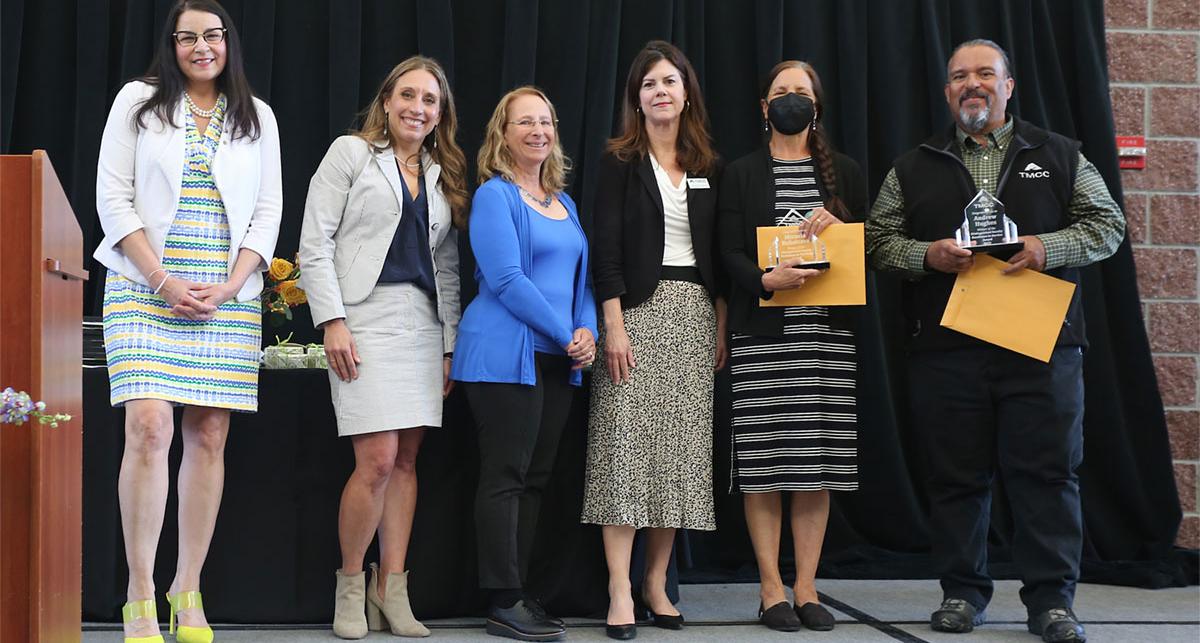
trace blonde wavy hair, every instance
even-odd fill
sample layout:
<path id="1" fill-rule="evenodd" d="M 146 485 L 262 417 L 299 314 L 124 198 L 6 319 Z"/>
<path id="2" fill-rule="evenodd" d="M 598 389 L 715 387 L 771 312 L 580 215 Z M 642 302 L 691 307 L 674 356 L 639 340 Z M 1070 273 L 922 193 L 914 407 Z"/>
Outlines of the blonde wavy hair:
<path id="1" fill-rule="evenodd" d="M 360 114 L 361 128 L 350 132 L 364 139 L 375 148 L 381 140 L 387 140 L 388 147 L 395 144 L 390 134 L 385 135 L 387 119 L 384 105 L 391 96 L 399 78 L 410 71 L 423 70 L 434 76 L 437 81 L 441 97 L 439 106 L 440 122 L 422 143 L 422 150 L 430 155 L 433 161 L 441 166 L 440 182 L 450 207 L 454 224 L 461 229 L 465 229 L 469 208 L 469 195 L 467 187 L 467 166 L 464 153 L 455 140 L 458 126 L 454 99 L 446 76 L 438 61 L 422 56 L 412 56 L 395 66 L 385 78 L 371 103 Z"/>
<path id="2" fill-rule="evenodd" d="M 512 101 L 521 96 L 531 95 L 540 98 L 546 103 L 552 119 L 557 123 L 557 115 L 553 104 L 543 91 L 533 86 L 523 86 L 512 90 L 502 97 L 495 109 L 488 123 L 483 144 L 478 154 L 478 180 L 481 185 L 494 176 L 499 176 L 515 184 L 516 179 L 513 170 L 515 162 L 505 144 L 504 135 L 510 119 L 509 110 Z M 561 192 L 566 186 L 567 182 L 566 178 L 572 167 L 570 159 L 563 152 L 556 124 L 554 143 L 550 154 L 541 165 L 539 181 L 542 189 L 548 193 Z"/>

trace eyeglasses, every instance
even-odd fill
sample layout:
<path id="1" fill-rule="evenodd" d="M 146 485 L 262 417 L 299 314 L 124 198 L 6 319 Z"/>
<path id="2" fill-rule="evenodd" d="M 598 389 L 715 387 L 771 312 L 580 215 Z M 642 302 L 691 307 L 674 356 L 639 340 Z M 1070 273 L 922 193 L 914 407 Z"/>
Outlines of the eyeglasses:
<path id="1" fill-rule="evenodd" d="M 171 35 L 180 46 L 187 47 L 191 47 L 195 46 L 200 38 L 202 37 L 207 44 L 214 45 L 221 43 L 225 38 L 227 29 L 223 27 L 216 27 L 205 30 L 202 35 L 189 31 L 181 31 L 173 32 Z"/>
<path id="2" fill-rule="evenodd" d="M 545 130 L 551 130 L 555 129 L 558 121 L 546 119 L 539 120 L 527 119 L 523 119 L 519 121 L 508 121 L 507 123 L 518 127 L 525 130 L 531 130 L 536 126 L 540 126 Z"/>

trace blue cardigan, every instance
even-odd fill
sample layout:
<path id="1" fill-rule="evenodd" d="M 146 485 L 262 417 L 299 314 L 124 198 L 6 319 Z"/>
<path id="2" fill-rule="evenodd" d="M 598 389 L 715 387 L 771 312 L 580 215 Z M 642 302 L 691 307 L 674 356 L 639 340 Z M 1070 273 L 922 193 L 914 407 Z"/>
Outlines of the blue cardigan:
<path id="1" fill-rule="evenodd" d="M 513 184 L 499 177 L 494 177 L 481 185 L 473 197 L 469 228 L 469 234 L 477 265 L 475 276 L 479 286 L 478 294 L 465 311 L 459 326 L 452 367 L 452 378 L 458 381 L 536 384 L 533 330 L 543 333 L 563 347 L 570 343 L 576 328 L 585 327 L 597 337 L 595 304 L 588 276 L 588 245 L 573 201 L 564 192 L 558 195 L 583 241 L 581 258 L 574 275 L 573 328 L 562 327 L 549 304 L 530 278 L 533 263 L 527 208 Z M 582 379 L 580 370 L 571 370 L 571 385 L 580 386 Z"/>

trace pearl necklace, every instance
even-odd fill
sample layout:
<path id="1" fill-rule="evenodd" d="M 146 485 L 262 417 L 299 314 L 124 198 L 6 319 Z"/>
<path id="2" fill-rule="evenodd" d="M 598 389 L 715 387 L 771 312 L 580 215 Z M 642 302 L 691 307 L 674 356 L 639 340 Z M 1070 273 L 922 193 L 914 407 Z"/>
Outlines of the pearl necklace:
<path id="1" fill-rule="evenodd" d="M 517 184 L 520 193 L 535 203 L 544 208 L 548 208 L 553 201 L 554 195 L 548 192 L 544 199 L 540 199 L 532 195 L 532 194 L 519 184 Z"/>
<path id="2" fill-rule="evenodd" d="M 215 114 L 217 102 L 216 104 L 215 102 L 213 108 L 205 110 L 198 107 L 191 98 L 189 94 L 185 90 L 184 100 L 185 104 L 189 110 L 195 115 L 202 118 L 210 118 Z M 217 101 L 219 104 L 219 96 Z"/>

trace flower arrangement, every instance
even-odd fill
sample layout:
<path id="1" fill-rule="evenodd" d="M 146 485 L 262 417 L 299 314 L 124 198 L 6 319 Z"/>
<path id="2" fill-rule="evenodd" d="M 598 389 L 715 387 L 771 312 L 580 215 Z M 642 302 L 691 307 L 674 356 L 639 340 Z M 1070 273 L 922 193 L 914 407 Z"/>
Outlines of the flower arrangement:
<path id="1" fill-rule="evenodd" d="M 293 318 L 291 309 L 307 303 L 306 293 L 296 285 L 301 272 L 297 255 L 294 262 L 277 257 L 272 260 L 265 279 L 266 284 L 262 296 L 264 312 L 269 314 L 272 326 L 281 326 Z"/>
<path id="2" fill-rule="evenodd" d="M 22 391 L 18 392 L 7 386 L 0 395 L 0 423 L 20 425 L 31 421 L 41 424 L 49 424 L 51 428 L 56 428 L 59 422 L 66 422 L 72 418 L 69 414 L 53 413 L 45 413 L 46 405 L 43 401 L 34 402 L 26 392 Z"/>

